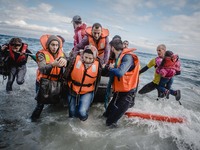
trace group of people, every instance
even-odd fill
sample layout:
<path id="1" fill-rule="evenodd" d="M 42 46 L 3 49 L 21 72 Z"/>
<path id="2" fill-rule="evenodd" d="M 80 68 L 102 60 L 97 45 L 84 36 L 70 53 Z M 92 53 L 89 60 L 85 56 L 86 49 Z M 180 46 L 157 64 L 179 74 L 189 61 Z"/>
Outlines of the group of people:
<path id="1" fill-rule="evenodd" d="M 140 64 L 139 59 L 135 53 L 134 54 L 135 48 L 128 48 L 129 43 L 127 40 L 123 41 L 119 35 L 114 36 L 110 42 L 109 39 L 109 30 L 102 27 L 101 23 L 94 23 L 91 27 L 87 27 L 85 23 L 83 23 L 80 16 L 77 15 L 73 17 L 72 23 L 74 28 L 74 46 L 70 53 L 70 57 L 67 57 L 63 50 L 63 46 L 64 38 L 56 35 L 41 35 L 40 42 L 43 48 L 36 53 L 36 58 L 34 58 L 38 65 L 36 80 L 36 96 L 41 89 L 42 79 L 47 79 L 55 81 L 61 80 L 63 82 L 64 92 L 60 95 L 64 95 L 64 99 L 68 102 L 69 112 L 69 118 L 78 118 L 82 121 L 87 120 L 90 106 L 93 101 L 94 95 L 97 90 L 101 75 L 109 76 L 109 82 L 112 87 L 108 86 L 107 89 L 113 90 L 113 96 L 108 105 L 103 115 L 106 119 L 106 126 L 115 126 L 119 120 L 129 108 L 133 107 L 139 83 L 139 75 L 154 66 L 155 68 L 155 76 L 154 80 L 143 87 L 138 93 L 143 94 L 151 91 L 157 88 L 159 97 L 165 97 L 169 98 L 169 94 L 176 96 L 176 100 L 180 100 L 180 90 L 175 91 L 171 89 L 174 75 L 180 74 L 180 62 L 178 56 L 171 51 L 166 51 L 166 47 L 163 43 L 157 47 L 158 57 L 154 58 L 144 68 L 140 69 Z M 6 89 L 8 93 L 12 91 L 12 85 L 16 77 L 17 84 L 23 84 L 26 71 L 27 56 L 32 56 L 32 52 L 28 48 L 28 44 L 22 42 L 21 38 L 12 38 L 9 43 L 1 46 L 0 55 L 0 62 L 6 61 L 9 67 L 9 71 Z M 36 97 L 37 104 L 31 116 L 31 120 L 35 121 L 39 118 L 45 104 L 40 100 L 40 96 Z"/>

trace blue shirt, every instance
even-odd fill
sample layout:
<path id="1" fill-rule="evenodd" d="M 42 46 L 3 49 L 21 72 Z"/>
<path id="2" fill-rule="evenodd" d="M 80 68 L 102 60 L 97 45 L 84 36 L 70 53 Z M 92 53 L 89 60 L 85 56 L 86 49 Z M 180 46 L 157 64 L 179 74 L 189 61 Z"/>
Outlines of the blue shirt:
<path id="1" fill-rule="evenodd" d="M 125 54 L 123 58 L 122 58 L 120 66 L 118 68 L 114 68 L 110 69 L 110 74 L 111 74 L 118 77 L 122 77 L 125 73 L 134 69 L 134 60 L 132 56 L 133 55 L 127 54 L 126 55 Z"/>

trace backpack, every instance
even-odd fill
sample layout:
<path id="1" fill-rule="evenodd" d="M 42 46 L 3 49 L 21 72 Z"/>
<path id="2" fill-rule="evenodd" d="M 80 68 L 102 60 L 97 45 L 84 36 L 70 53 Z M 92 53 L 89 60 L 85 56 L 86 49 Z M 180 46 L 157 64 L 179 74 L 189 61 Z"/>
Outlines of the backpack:
<path id="1" fill-rule="evenodd" d="M 0 51 L 0 75 L 3 75 L 4 77 L 9 75 L 10 71 L 10 68 L 8 64 L 10 63 L 8 63 L 9 59 L 9 56 L 4 56 Z"/>

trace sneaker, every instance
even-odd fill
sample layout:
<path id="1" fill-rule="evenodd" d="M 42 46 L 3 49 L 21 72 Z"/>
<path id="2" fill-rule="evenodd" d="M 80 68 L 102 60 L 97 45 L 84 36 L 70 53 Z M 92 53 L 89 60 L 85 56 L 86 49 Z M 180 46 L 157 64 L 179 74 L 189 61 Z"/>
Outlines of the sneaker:
<path id="1" fill-rule="evenodd" d="M 175 96 L 176 100 L 179 101 L 181 97 L 181 91 L 179 90 L 177 90 Z"/>
<path id="2" fill-rule="evenodd" d="M 165 93 L 166 98 L 169 99 L 170 91 L 168 89 Z"/>
<path id="3" fill-rule="evenodd" d="M 164 98 L 165 97 L 165 93 L 163 92 L 159 92 L 158 94 L 158 98 Z"/>

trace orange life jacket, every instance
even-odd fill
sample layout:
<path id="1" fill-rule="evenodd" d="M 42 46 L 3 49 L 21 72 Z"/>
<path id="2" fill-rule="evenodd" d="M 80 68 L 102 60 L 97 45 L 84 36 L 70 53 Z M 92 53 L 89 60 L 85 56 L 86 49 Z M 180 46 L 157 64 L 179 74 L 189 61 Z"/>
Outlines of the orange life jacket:
<path id="1" fill-rule="evenodd" d="M 122 53 L 120 55 L 117 63 L 117 67 L 119 67 L 121 63 L 122 59 L 124 56 L 124 55 L 128 54 L 132 55 L 132 56 L 134 59 L 135 68 L 131 71 L 127 72 L 121 77 L 119 78 L 115 76 L 114 78 L 113 87 L 114 92 L 127 92 L 137 87 L 139 79 L 139 69 L 140 65 L 139 64 L 139 60 L 137 56 L 133 53 L 133 50 L 129 49 L 123 49 Z"/>
<path id="2" fill-rule="evenodd" d="M 87 35 L 88 33 L 89 44 L 90 44 L 96 47 L 98 51 L 98 54 L 99 56 L 104 54 L 104 50 L 106 47 L 106 38 L 109 34 L 109 30 L 107 29 L 102 28 L 102 33 L 100 38 L 97 44 L 96 42 L 95 42 L 92 35 L 92 27 L 87 27 L 86 30 Z"/>
<path id="3" fill-rule="evenodd" d="M 26 55 L 25 54 L 28 47 L 29 46 L 25 43 L 23 43 L 22 47 L 20 49 L 20 55 L 17 59 L 16 61 L 15 58 L 14 53 L 11 46 L 9 44 L 9 52 L 11 59 L 12 59 L 18 63 L 25 60 L 26 59 Z"/>
<path id="4" fill-rule="evenodd" d="M 86 70 L 84 65 L 81 60 L 81 56 L 79 55 L 77 55 L 75 63 L 71 73 L 71 78 L 68 82 L 68 86 L 75 92 L 78 94 L 83 94 L 94 91 L 95 89 L 95 82 L 97 78 L 98 73 L 99 63 L 96 59 L 93 64 Z"/>
<path id="5" fill-rule="evenodd" d="M 41 44 L 43 47 L 43 49 L 37 52 L 36 57 L 37 55 L 37 58 L 39 53 L 43 53 L 45 56 L 46 65 L 47 64 L 49 64 L 53 62 L 56 58 L 63 57 L 64 55 L 63 51 L 62 50 L 62 42 L 60 38 L 58 38 L 60 41 L 60 45 L 61 45 L 57 53 L 58 53 L 58 54 L 55 59 L 50 52 L 48 50 L 46 46 L 46 43 L 50 35 L 43 35 L 40 39 Z M 37 71 L 37 79 L 35 79 L 39 82 L 41 78 L 50 78 L 52 80 L 58 80 L 60 74 L 61 68 L 57 67 L 53 67 L 49 75 L 42 74 L 39 70 L 38 68 Z"/>

